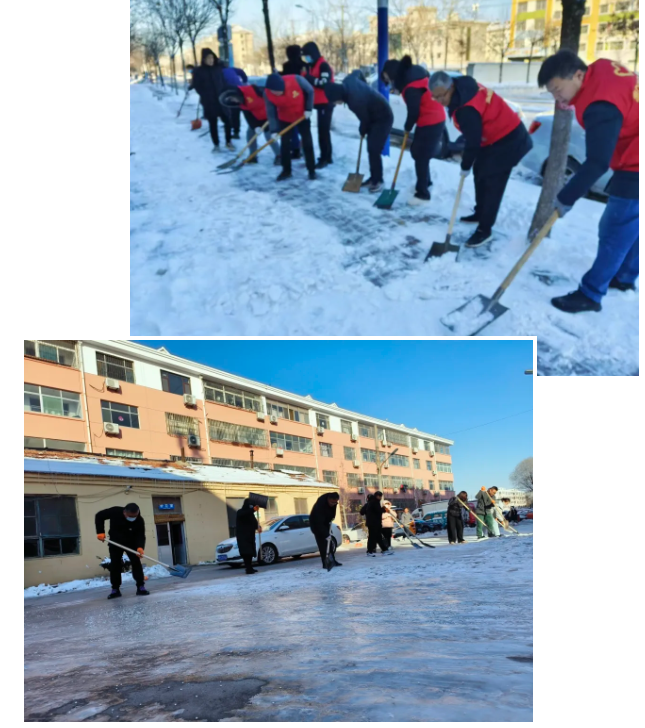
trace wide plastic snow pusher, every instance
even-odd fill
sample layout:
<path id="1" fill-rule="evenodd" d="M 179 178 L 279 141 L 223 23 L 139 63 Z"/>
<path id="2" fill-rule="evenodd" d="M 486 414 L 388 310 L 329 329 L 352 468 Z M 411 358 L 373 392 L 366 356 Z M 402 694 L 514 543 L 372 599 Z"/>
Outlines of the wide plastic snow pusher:
<path id="1" fill-rule="evenodd" d="M 349 174 L 345 183 L 342 188 L 342 191 L 359 193 L 360 191 L 363 179 L 363 175 L 359 173 L 361 154 L 364 137 L 362 136 L 360 140 L 358 158 L 356 170 L 356 173 L 351 173 Z"/>
<path id="2" fill-rule="evenodd" d="M 425 263 L 430 257 L 438 257 L 443 255 L 448 252 L 455 252 L 459 251 L 459 246 L 449 244 L 450 243 L 452 232 L 456 218 L 458 208 L 463 187 L 466 178 L 462 176 L 459 183 L 451 218 L 449 224 L 445 242 L 434 242 L 424 260 Z"/>
<path id="3" fill-rule="evenodd" d="M 486 297 L 480 294 L 441 318 L 441 322 L 450 330 L 460 335 L 474 336 L 487 326 L 504 314 L 509 309 L 498 302 L 501 297 L 528 259 L 551 229 L 560 216 L 556 209 L 510 272 L 500 285 L 491 298 Z"/>
<path id="4" fill-rule="evenodd" d="M 142 557 L 140 557 L 138 552 L 106 538 L 103 543 L 111 544 L 126 551 L 133 554 L 138 557 L 147 559 L 163 566 L 168 569 L 171 575 L 181 578 L 186 578 L 192 570 L 192 566 L 186 566 L 176 565 L 172 566 L 164 563 L 144 554 Z"/>
<path id="5" fill-rule="evenodd" d="M 377 207 L 381 209 L 390 209 L 399 192 L 395 190 L 395 186 L 408 137 L 408 132 L 405 132 L 401 146 L 401 150 L 394 177 L 391 189 L 383 191 L 374 204 Z"/>

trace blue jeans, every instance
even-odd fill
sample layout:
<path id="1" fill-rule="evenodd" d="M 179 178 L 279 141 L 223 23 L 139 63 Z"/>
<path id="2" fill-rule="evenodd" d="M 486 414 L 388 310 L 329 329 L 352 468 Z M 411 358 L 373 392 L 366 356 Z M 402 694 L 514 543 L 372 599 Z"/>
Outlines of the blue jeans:
<path id="1" fill-rule="evenodd" d="M 639 264 L 639 199 L 627 199 L 610 196 L 599 224 L 599 243 L 597 256 L 591 268 L 582 278 L 580 289 L 586 296 L 596 302 L 600 302 L 603 296 L 607 293 L 608 285 L 615 276 L 620 283 L 633 284 L 638 276 Z"/>

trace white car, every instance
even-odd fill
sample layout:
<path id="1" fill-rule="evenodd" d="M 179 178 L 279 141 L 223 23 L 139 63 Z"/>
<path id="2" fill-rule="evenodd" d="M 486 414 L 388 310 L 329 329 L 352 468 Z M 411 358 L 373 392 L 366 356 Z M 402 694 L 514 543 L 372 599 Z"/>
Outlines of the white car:
<path id="1" fill-rule="evenodd" d="M 361 522 L 347 529 L 342 532 L 343 540 L 344 543 L 350 543 L 360 541 L 366 539 L 368 535 L 364 527 L 362 522 Z"/>
<path id="2" fill-rule="evenodd" d="M 261 559 L 264 564 L 270 565 L 287 556 L 297 559 L 303 555 L 317 553 L 318 548 L 314 535 L 309 528 L 309 515 L 291 515 L 275 518 L 261 524 L 263 530 L 261 534 L 256 534 L 256 549 L 259 554 L 261 541 Z M 243 561 L 238 548 L 237 539 L 233 537 L 225 540 L 216 546 L 216 562 L 233 566 L 240 565 Z M 332 537 L 334 548 L 342 542 L 341 529 L 333 522 L 332 527 Z"/>

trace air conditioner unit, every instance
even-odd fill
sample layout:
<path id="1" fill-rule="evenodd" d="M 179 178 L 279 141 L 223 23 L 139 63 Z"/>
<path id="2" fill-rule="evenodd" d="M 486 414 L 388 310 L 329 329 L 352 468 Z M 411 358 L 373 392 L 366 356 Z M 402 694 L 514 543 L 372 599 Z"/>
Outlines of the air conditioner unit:
<path id="1" fill-rule="evenodd" d="M 105 385 L 107 389 L 115 390 L 119 390 L 120 388 L 120 384 L 119 380 L 111 378 L 107 378 L 105 381 Z"/>
<path id="2" fill-rule="evenodd" d="M 358 439 L 357 435 L 353 433 L 350 436 L 350 438 L 352 442 L 356 442 Z"/>
<path id="3" fill-rule="evenodd" d="M 263 422 L 265 421 L 265 417 L 264 413 L 259 413 L 258 411 L 257 416 L 257 420 Z"/>
<path id="4" fill-rule="evenodd" d="M 353 465 L 356 469 L 357 468 L 360 466 L 360 463 L 358 459 L 354 459 L 356 460 L 353 460 Z"/>
<path id="5" fill-rule="evenodd" d="M 357 491 L 359 494 L 363 494 L 364 492 L 364 488 L 362 487 L 358 487 Z"/>
<path id="6" fill-rule="evenodd" d="M 199 448 L 200 446 L 200 439 L 199 435 L 192 434 L 188 434 L 188 443 L 189 447 L 194 448 Z"/>
<path id="7" fill-rule="evenodd" d="M 118 424 L 108 422 L 104 422 L 104 433 L 109 434 L 118 435 L 120 432 L 120 428 Z"/>
<path id="8" fill-rule="evenodd" d="M 386 469 L 390 468 L 389 467 L 389 462 L 385 462 L 384 467 Z"/>
<path id="9" fill-rule="evenodd" d="M 437 475 L 437 471 L 435 470 L 433 470 L 432 473 L 433 475 Z"/>
<path id="10" fill-rule="evenodd" d="M 276 424 L 278 423 L 278 419 L 277 416 L 273 415 L 271 415 L 270 420 L 271 424 Z"/>
<path id="11" fill-rule="evenodd" d="M 281 448 L 277 448 L 276 451 L 276 455 L 280 457 L 282 457 L 284 454 L 284 450 Z"/>
<path id="12" fill-rule="evenodd" d="M 184 404 L 188 406 L 196 406 L 197 401 L 196 397 L 190 394 L 184 394 L 183 396 Z"/>
<path id="13" fill-rule="evenodd" d="M 419 453 L 418 452 L 418 448 L 414 447 L 412 449 L 412 453 L 415 454 Z"/>
<path id="14" fill-rule="evenodd" d="M 321 426 L 320 425 L 317 429 L 317 434 L 319 435 L 323 435 L 325 431 L 325 428 Z"/>

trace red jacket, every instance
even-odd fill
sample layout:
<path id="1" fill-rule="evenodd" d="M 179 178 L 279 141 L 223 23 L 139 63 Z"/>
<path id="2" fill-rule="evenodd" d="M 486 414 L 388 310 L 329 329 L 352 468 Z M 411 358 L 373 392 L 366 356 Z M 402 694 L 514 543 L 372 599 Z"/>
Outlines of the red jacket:
<path id="1" fill-rule="evenodd" d="M 446 122 L 446 114 L 444 108 L 439 102 L 434 100 L 429 90 L 429 78 L 426 77 L 412 82 L 408 84 L 403 88 L 402 95 L 405 101 L 405 93 L 407 89 L 414 88 L 426 89 L 427 93 L 422 93 L 419 115 L 416 124 L 419 127 L 433 125 Z"/>
<path id="2" fill-rule="evenodd" d="M 244 102 L 239 106 L 243 110 L 248 111 L 259 121 L 267 121 L 267 113 L 263 97 L 258 95 L 252 85 L 242 85 L 238 86 L 244 95 Z"/>
<path id="3" fill-rule="evenodd" d="M 623 116 L 623 123 L 610 165 L 612 170 L 619 171 L 639 172 L 639 88 L 637 76 L 614 61 L 600 59 L 588 66 L 581 88 L 572 101 L 578 123 L 584 128 L 584 112 L 589 105 L 597 101 L 605 101 L 615 105 Z"/>
<path id="4" fill-rule="evenodd" d="M 303 92 L 294 75 L 282 76 L 285 86 L 285 92 L 281 95 L 277 95 L 266 88 L 265 95 L 275 106 L 277 111 L 278 119 L 289 124 L 297 120 L 304 115 L 305 105 L 305 97 Z"/>
<path id="5" fill-rule="evenodd" d="M 314 86 L 314 106 L 321 104 L 325 104 L 329 103 L 323 88 Z M 320 78 L 320 67 L 322 63 L 326 62 L 324 58 L 321 55 L 310 70 L 310 75 L 316 78 Z M 330 64 L 331 76 L 330 82 L 334 82 L 334 74 Z"/>
<path id="6" fill-rule="evenodd" d="M 477 110 L 482 118 L 482 146 L 490 146 L 512 132 L 522 123 L 518 114 L 499 96 L 493 91 L 480 85 L 479 91 L 474 97 L 459 108 L 471 106 Z M 453 116 L 453 122 L 456 128 L 460 130 L 456 117 L 456 110 Z"/>

